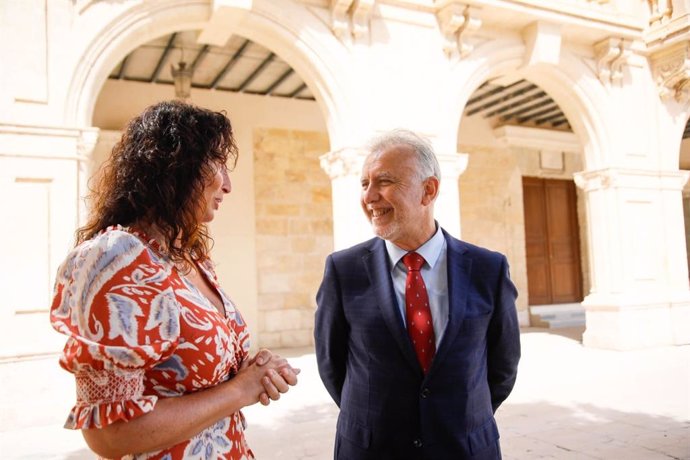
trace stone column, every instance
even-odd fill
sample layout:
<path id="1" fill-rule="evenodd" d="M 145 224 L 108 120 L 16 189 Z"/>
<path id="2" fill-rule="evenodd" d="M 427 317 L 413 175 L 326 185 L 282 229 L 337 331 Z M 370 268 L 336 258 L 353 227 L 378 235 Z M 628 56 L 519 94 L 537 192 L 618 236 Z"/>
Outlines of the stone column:
<path id="1" fill-rule="evenodd" d="M 98 128 L 92 127 L 81 130 L 77 143 L 77 184 L 79 201 L 77 205 L 77 226 L 79 227 L 85 224 L 88 218 L 88 212 L 86 198 L 89 194 L 89 187 L 88 183 L 95 169 L 93 163 L 93 154 L 99 138 L 100 132 Z"/>
<path id="2" fill-rule="evenodd" d="M 435 204 L 435 216 L 440 225 L 453 236 L 461 238 L 461 228 L 460 209 L 461 209 L 458 180 L 467 167 L 469 158 L 469 154 L 463 153 L 453 153 L 449 154 L 436 154 L 441 168 L 441 184 L 439 194 Z"/>
<path id="3" fill-rule="evenodd" d="M 578 186 L 584 190 L 589 224 L 588 230 L 592 288 L 582 303 L 586 312 L 586 329 L 583 339 L 585 346 L 623 350 L 654 346 L 690 343 L 690 294 L 683 228 L 682 189 L 690 174 L 684 171 L 656 171 L 609 168 L 576 173 L 574 178 Z"/>

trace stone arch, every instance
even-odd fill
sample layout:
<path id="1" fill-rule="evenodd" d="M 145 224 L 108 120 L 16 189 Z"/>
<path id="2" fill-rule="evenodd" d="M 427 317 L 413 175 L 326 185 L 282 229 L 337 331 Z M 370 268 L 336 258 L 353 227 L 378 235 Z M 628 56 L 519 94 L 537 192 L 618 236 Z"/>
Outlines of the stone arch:
<path id="1" fill-rule="evenodd" d="M 327 137 L 320 133 L 297 140 L 279 153 L 294 152 L 301 146 L 309 152 L 310 171 L 318 167 L 318 155 L 347 137 L 338 126 L 348 126 L 341 116 L 349 112 L 342 79 L 347 74 L 345 48 L 334 36 L 327 24 L 314 15 L 305 14 L 305 7 L 299 3 L 285 0 L 254 0 L 251 7 L 231 32 L 260 44 L 277 54 L 295 70 L 309 87 L 326 123 Z M 299 292 L 286 301 L 276 293 L 269 306 L 261 297 L 264 285 L 273 290 L 283 289 L 272 281 L 256 277 L 262 249 L 257 242 L 257 221 L 263 217 L 256 214 L 255 200 L 264 193 L 255 187 L 262 179 L 254 174 L 256 163 L 242 171 L 242 180 L 252 185 L 243 189 L 251 199 L 243 200 L 243 206 L 234 210 L 232 216 L 219 214 L 215 222 L 223 231 L 216 232 L 215 254 L 232 254 L 243 265 L 227 263 L 217 268 L 218 277 L 224 280 L 229 292 L 238 292 L 235 297 L 248 323 L 256 326 L 258 342 L 267 346 L 286 345 L 303 346 L 305 336 L 309 341 L 313 333 L 302 330 L 305 317 L 314 317 L 310 309 L 311 296 L 301 294 L 308 291 L 301 278 L 296 281 L 302 284 L 294 290 Z M 183 30 L 203 29 L 211 16 L 210 1 L 177 0 L 163 3 L 148 2 L 122 10 L 87 47 L 74 71 L 68 96 L 66 117 L 69 123 L 79 126 L 90 126 L 93 122 L 93 115 L 100 92 L 115 64 L 138 46 L 161 36 Z M 312 250 L 310 244 L 318 251 L 330 245 L 330 233 L 327 238 L 303 238 L 295 243 L 305 246 L 304 253 Z M 321 236 L 333 225 L 321 220 L 311 223 L 310 231 Z M 277 226 L 287 225 L 287 217 L 279 222 L 265 218 L 262 223 L 266 235 Z M 321 189 L 311 195 L 321 206 L 330 205 L 330 195 Z M 259 150 L 264 159 L 277 152 L 254 143 L 254 154 Z M 310 181 L 310 188 L 302 187 L 308 194 L 322 182 Z M 289 142 L 292 134 L 280 134 Z M 286 205 L 274 214 L 291 209 Z M 321 266 L 311 271 L 321 275 Z M 293 174 L 296 162 L 290 162 Z M 262 138 L 251 136 L 250 142 Z M 230 225 L 230 220 L 243 223 Z"/>
<path id="2" fill-rule="evenodd" d="M 659 142 L 660 146 L 659 153 L 661 156 L 660 166 L 663 168 L 668 168 L 672 170 L 676 168 L 690 170 L 690 162 L 683 168 L 683 150 L 690 150 L 690 137 L 684 139 L 684 134 L 690 126 L 690 102 L 686 106 L 682 106 L 675 101 L 667 101 L 669 102 L 659 104 L 660 110 L 665 111 L 672 116 L 663 118 L 669 121 L 663 124 L 659 127 Z"/>
<path id="3" fill-rule="evenodd" d="M 86 48 L 73 72 L 70 87 L 67 94 L 65 118 L 68 123 L 79 126 L 90 126 L 97 97 L 115 62 L 119 62 L 135 47 L 159 36 L 181 30 L 200 28 L 210 17 L 209 2 L 188 0 L 160 4 L 146 2 L 126 10 L 112 22 Z M 338 130 L 334 128 L 341 122 L 341 113 L 347 113 L 347 100 L 338 86 L 336 75 L 346 74 L 337 63 L 346 61 L 338 58 L 342 48 L 329 29 L 315 18 L 313 27 L 306 28 L 310 31 L 304 34 L 304 24 L 291 24 L 288 19 L 299 6 L 291 2 L 255 1 L 245 20 L 237 27 L 237 33 L 269 48 L 281 56 L 299 73 L 313 93 L 326 121 L 329 133 L 337 137 Z M 331 138 L 333 144 L 339 140 Z M 323 37 L 332 37 L 331 41 Z"/>
<path id="4" fill-rule="evenodd" d="M 574 132 L 582 142 L 586 169 L 595 169 L 603 165 L 603 155 L 610 151 L 610 140 L 607 134 L 605 114 L 609 112 L 606 107 L 606 90 L 588 66 L 580 59 L 564 49 L 561 53 L 560 65 L 540 64 L 519 70 L 521 76 L 544 89 L 560 106 L 570 122 Z M 487 80 L 517 70 L 522 64 L 526 47 L 521 40 L 510 39 L 490 41 L 477 47 L 473 52 L 478 58 L 459 64 L 450 81 L 464 82 L 463 85 L 450 86 L 451 96 L 447 99 L 450 103 L 447 129 L 451 132 L 457 132 L 466 103 L 477 88 Z"/>
<path id="5" fill-rule="evenodd" d="M 582 158 L 577 163 L 569 162 L 569 166 L 561 172 L 540 174 L 542 178 L 573 181 L 572 173 L 582 170 L 601 168 L 606 162 L 606 155 L 610 154 L 611 139 L 607 129 L 608 101 L 607 89 L 580 57 L 575 56 L 566 49 L 562 50 L 559 65 L 542 63 L 522 68 L 525 50 L 522 40 L 509 39 L 485 43 L 474 50 L 478 58 L 459 65 L 453 80 L 463 82 L 462 87 L 457 88 L 453 101 L 455 110 L 446 129 L 459 133 L 466 105 L 477 89 L 488 80 L 505 75 L 518 75 L 545 90 L 565 114 L 582 147 Z M 467 236 L 472 239 L 490 238 L 492 228 L 502 225 L 513 230 L 502 230 L 493 240 L 487 239 L 486 243 L 507 254 L 514 264 L 514 280 L 521 290 L 527 291 L 527 249 L 520 244 L 525 238 L 521 181 L 525 171 L 510 159 L 507 168 L 494 182 L 501 184 L 500 190 L 483 194 L 493 196 L 496 201 L 514 202 L 502 211 L 497 211 L 502 217 L 484 214 L 474 222 L 480 230 L 472 230 L 472 224 L 468 228 Z M 579 295 L 585 296 L 591 287 L 592 267 L 589 252 L 589 232 L 592 222 L 587 214 L 583 193 L 575 191 L 567 193 L 581 196 L 573 199 L 574 212 L 578 215 L 579 226 L 574 227 L 573 239 L 575 251 L 579 254 L 577 265 L 573 265 L 574 273 L 580 273 L 579 283 L 582 289 Z M 477 197 L 473 198 L 471 189 L 482 184 L 476 173 L 468 175 L 468 181 L 462 189 L 468 199 L 463 216 L 471 222 L 477 207 Z M 517 307 L 524 325 L 532 313 L 525 295 Z M 480 171 L 488 166 L 478 157 Z M 499 209 L 500 203 L 494 203 L 491 208 Z M 497 162 L 507 161 L 507 156 Z M 473 162 L 470 157 L 470 169 Z"/>

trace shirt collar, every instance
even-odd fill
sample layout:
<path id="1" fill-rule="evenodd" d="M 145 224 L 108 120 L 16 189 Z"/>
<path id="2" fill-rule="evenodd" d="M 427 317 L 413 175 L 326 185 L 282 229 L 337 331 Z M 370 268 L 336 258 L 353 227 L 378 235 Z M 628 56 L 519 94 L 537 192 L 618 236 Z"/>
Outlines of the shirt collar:
<path id="1" fill-rule="evenodd" d="M 436 232 L 428 241 L 414 251 L 421 255 L 432 269 L 438 261 L 445 244 L 445 240 L 440 226 L 436 223 Z M 385 244 L 391 265 L 391 271 L 409 251 L 400 248 L 393 243 L 386 240 Z"/>

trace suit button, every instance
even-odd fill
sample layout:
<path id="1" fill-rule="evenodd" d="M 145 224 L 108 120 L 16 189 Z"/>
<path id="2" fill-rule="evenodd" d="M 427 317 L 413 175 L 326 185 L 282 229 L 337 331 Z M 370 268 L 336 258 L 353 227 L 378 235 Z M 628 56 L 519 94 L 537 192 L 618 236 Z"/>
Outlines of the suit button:
<path id="1" fill-rule="evenodd" d="M 415 439 L 413 442 L 413 446 L 416 448 L 421 448 L 422 446 L 422 441 L 419 439 Z"/>
<path id="2" fill-rule="evenodd" d="M 426 399 L 430 394 L 430 390 L 428 388 L 424 388 L 421 393 L 421 397 L 424 399 Z"/>

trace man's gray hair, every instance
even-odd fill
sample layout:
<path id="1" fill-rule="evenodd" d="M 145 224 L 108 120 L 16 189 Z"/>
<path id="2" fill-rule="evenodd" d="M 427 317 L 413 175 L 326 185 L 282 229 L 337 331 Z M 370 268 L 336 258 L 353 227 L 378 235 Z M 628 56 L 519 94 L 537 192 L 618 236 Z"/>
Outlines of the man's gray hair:
<path id="1" fill-rule="evenodd" d="M 369 142 L 369 151 L 373 153 L 380 152 L 390 147 L 398 145 L 410 146 L 416 154 L 420 168 L 419 175 L 422 180 L 432 176 L 436 177 L 440 182 L 441 178 L 441 172 L 439 164 L 431 144 L 428 140 L 409 130 L 401 129 L 395 129 L 384 133 L 376 137 Z"/>

